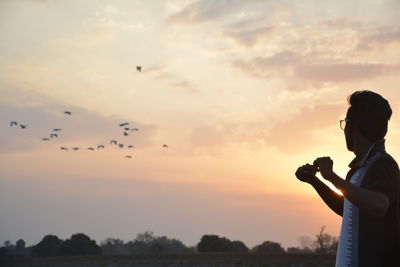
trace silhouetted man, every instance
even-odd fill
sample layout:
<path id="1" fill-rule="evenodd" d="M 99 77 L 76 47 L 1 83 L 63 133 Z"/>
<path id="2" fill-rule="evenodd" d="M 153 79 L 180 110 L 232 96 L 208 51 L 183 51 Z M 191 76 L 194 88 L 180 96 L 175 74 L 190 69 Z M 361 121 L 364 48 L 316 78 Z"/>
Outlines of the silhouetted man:
<path id="1" fill-rule="evenodd" d="M 333 161 L 328 157 L 317 158 L 312 165 L 308 164 L 299 167 L 296 173 L 298 179 L 313 186 L 325 203 L 336 213 L 342 217 L 342 223 L 336 260 L 336 267 L 363 267 L 400 266 L 400 221 L 399 217 L 400 209 L 400 171 L 396 162 L 385 150 L 384 138 L 387 132 L 388 122 L 391 116 L 392 112 L 388 101 L 378 94 L 370 91 L 357 91 L 348 98 L 349 106 L 346 118 L 340 121 L 340 125 L 344 132 L 347 148 L 357 156 L 349 165 L 350 169 L 345 180 L 336 175 L 333 169 Z M 330 182 L 341 191 L 343 195 L 337 194 L 316 177 L 318 170 L 324 179 Z"/>

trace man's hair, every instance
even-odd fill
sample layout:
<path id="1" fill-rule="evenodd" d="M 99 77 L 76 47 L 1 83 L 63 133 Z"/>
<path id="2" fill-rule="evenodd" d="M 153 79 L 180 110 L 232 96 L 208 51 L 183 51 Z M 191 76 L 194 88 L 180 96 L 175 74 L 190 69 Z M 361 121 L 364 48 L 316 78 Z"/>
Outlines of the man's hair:
<path id="1" fill-rule="evenodd" d="M 374 142 L 384 138 L 388 129 L 388 121 L 390 120 L 392 113 L 389 102 L 380 95 L 371 91 L 366 90 L 362 91 L 356 91 L 348 97 L 348 102 L 350 106 L 347 112 L 347 119 L 349 119 L 351 124 L 355 125 L 363 136 Z"/>

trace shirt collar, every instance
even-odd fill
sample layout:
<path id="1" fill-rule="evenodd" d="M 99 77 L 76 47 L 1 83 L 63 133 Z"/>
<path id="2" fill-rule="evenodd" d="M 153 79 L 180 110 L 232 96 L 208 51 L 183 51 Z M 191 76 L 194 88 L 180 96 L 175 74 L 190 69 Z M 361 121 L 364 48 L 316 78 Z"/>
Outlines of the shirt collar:
<path id="1" fill-rule="evenodd" d="M 365 162 L 368 158 L 374 154 L 379 151 L 385 151 L 385 139 L 382 139 L 371 145 L 368 151 L 362 160 L 359 160 L 357 157 L 352 160 L 349 165 L 350 168 L 354 168 L 363 166 Z"/>

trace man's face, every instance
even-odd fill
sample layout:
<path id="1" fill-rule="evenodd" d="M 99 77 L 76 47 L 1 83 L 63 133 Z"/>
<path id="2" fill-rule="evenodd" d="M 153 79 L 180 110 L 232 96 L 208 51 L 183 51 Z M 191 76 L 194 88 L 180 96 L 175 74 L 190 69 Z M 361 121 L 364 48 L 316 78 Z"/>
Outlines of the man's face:
<path id="1" fill-rule="evenodd" d="M 354 124 L 351 120 L 347 122 L 345 127 L 344 130 L 345 137 L 347 149 L 350 151 L 354 151 L 354 140 L 353 136 L 354 128 Z M 349 110 L 348 110 L 346 115 L 346 119 L 348 119 L 350 117 Z"/>
<path id="2" fill-rule="evenodd" d="M 345 127 L 344 130 L 345 137 L 347 149 L 350 151 L 354 151 L 353 131 L 351 123 L 351 121 L 350 121 L 348 122 L 347 122 Z"/>

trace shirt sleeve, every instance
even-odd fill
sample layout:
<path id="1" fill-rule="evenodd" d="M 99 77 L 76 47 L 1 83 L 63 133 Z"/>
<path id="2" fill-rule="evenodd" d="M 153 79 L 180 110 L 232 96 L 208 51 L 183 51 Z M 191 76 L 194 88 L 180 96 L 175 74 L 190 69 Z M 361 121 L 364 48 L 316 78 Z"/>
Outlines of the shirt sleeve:
<path id="1" fill-rule="evenodd" d="M 400 175 L 399 168 L 396 162 L 391 158 L 385 156 L 375 162 L 371 167 L 369 174 L 368 180 L 367 181 L 366 188 L 372 190 L 376 192 L 380 192 L 386 195 L 391 204 L 395 199 L 399 186 L 400 179 Z"/>

